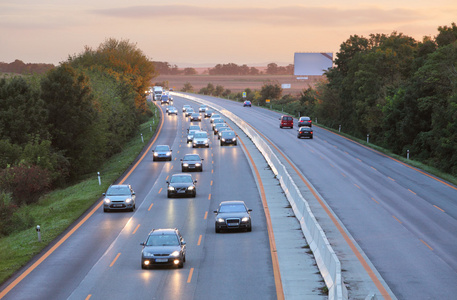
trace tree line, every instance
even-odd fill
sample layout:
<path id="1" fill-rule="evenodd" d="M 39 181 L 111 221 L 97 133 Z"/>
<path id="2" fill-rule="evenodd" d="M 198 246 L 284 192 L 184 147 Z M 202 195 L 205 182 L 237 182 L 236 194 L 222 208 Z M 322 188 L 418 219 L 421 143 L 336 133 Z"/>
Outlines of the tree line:
<path id="1" fill-rule="evenodd" d="M 275 63 L 271 63 L 267 65 L 265 72 L 261 71 L 257 68 L 247 66 L 246 64 L 240 65 L 233 63 L 228 63 L 226 64 L 218 64 L 213 67 L 208 69 L 208 74 L 211 75 L 260 75 L 264 74 L 273 75 L 293 75 L 294 71 L 294 65 L 290 64 L 287 66 L 279 66 Z M 159 62 L 155 61 L 154 64 L 155 68 L 160 75 L 197 75 L 197 72 L 195 68 L 189 68 L 179 69 L 177 65 L 172 65 L 167 62 Z"/>
<path id="2" fill-rule="evenodd" d="M 13 62 L 9 63 L 0 62 L 0 72 L 10 73 L 25 74 L 31 74 L 35 73 L 42 74 L 50 70 L 55 67 L 53 64 L 35 63 L 28 63 L 26 64 L 22 61 L 17 59 Z"/>
<path id="3" fill-rule="evenodd" d="M 120 151 L 125 144 L 138 129 L 138 125 L 152 116 L 152 112 L 146 102 L 145 91 L 156 74 L 153 63 L 133 44 L 126 40 L 108 39 L 96 49 L 86 48 L 82 53 L 70 57 L 64 62 L 42 75 L 26 76 L 13 76 L 0 79 L 0 235 L 7 234 L 14 222 L 12 213 L 18 206 L 34 203 L 47 190 L 63 186 L 95 171 L 102 161 Z"/>

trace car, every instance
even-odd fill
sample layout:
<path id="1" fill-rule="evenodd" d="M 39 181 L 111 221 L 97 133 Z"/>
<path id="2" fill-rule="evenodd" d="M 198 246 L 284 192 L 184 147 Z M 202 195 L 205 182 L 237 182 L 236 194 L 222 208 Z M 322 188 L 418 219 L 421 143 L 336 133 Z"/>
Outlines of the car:
<path id="1" fill-rule="evenodd" d="M 127 184 L 120 184 L 118 185 L 111 185 L 106 192 L 102 194 L 104 196 L 103 205 L 103 211 L 106 212 L 113 210 L 126 210 L 135 211 L 135 200 L 136 198 L 135 193 L 131 185 Z"/>
<path id="2" fill-rule="evenodd" d="M 168 105 L 170 103 L 169 96 L 167 94 L 163 94 L 160 101 L 161 101 L 161 105 L 166 104 Z"/>
<path id="3" fill-rule="evenodd" d="M 228 127 L 228 126 L 225 122 L 223 123 L 216 123 L 214 127 L 213 128 L 214 135 L 217 135 L 220 128 Z"/>
<path id="4" fill-rule="evenodd" d="M 168 182 L 167 180 L 166 183 L 168 184 L 167 191 L 167 197 L 170 198 L 176 196 L 187 196 L 196 197 L 196 186 L 197 180 L 193 180 L 192 176 L 189 174 L 185 174 L 181 173 L 179 174 L 173 174 Z"/>
<path id="5" fill-rule="evenodd" d="M 184 111 L 185 117 L 189 117 L 191 114 L 195 112 L 193 108 L 187 108 L 185 112 Z"/>
<path id="6" fill-rule="evenodd" d="M 189 130 L 188 134 L 187 135 L 187 143 L 192 142 L 195 132 L 200 131 L 201 130 Z"/>
<path id="7" fill-rule="evenodd" d="M 251 101 L 247 100 L 245 102 L 244 100 L 243 107 L 251 107 L 252 106 Z"/>
<path id="8" fill-rule="evenodd" d="M 192 107 L 189 105 L 183 105 L 182 110 L 182 112 L 186 112 L 187 109 Z"/>
<path id="9" fill-rule="evenodd" d="M 218 233 L 222 230 L 243 229 L 249 232 L 252 231 L 251 217 L 250 213 L 253 209 L 248 209 L 243 201 L 224 201 L 219 204 L 218 210 L 214 210 L 215 216 L 215 232 Z"/>
<path id="10" fill-rule="evenodd" d="M 209 142 L 208 135 L 206 131 L 196 131 L 193 137 L 192 143 L 192 147 L 194 148 L 199 147 L 204 147 L 209 148 Z"/>
<path id="11" fill-rule="evenodd" d="M 217 119 L 222 117 L 220 116 L 222 115 L 213 113 L 210 118 L 210 122 L 213 123 L 214 119 Z"/>
<path id="12" fill-rule="evenodd" d="M 152 150 L 153 154 L 153 161 L 163 160 L 170 161 L 172 160 L 172 152 L 171 148 L 167 145 L 158 145 Z"/>
<path id="13" fill-rule="evenodd" d="M 188 133 L 190 130 L 194 130 L 201 131 L 201 129 L 200 125 L 190 125 L 188 129 L 187 130 Z"/>
<path id="14" fill-rule="evenodd" d="M 214 119 L 211 125 L 212 126 L 212 130 L 214 130 L 215 125 L 221 123 L 225 123 L 225 121 L 221 118 L 216 118 L 218 119 Z"/>
<path id="15" fill-rule="evenodd" d="M 304 116 L 302 117 L 300 117 L 298 123 L 298 127 L 307 126 L 312 127 L 312 121 L 310 117 Z"/>
<path id="16" fill-rule="evenodd" d="M 217 136 L 219 140 L 220 140 L 222 132 L 225 131 L 231 131 L 233 130 L 229 127 L 222 127 L 218 129 L 218 131 Z"/>
<path id="17" fill-rule="evenodd" d="M 313 131 L 311 127 L 303 126 L 305 127 L 301 127 L 298 131 L 297 138 L 307 137 L 311 139 L 313 139 Z"/>
<path id="18" fill-rule="evenodd" d="M 213 113 L 213 111 L 209 109 L 207 109 L 204 114 L 205 119 L 206 118 L 210 118 Z"/>
<path id="19" fill-rule="evenodd" d="M 201 105 L 199 108 L 199 112 L 204 112 L 208 109 L 207 105 Z"/>
<path id="20" fill-rule="evenodd" d="M 175 266 L 178 268 L 183 268 L 186 257 L 186 242 L 177 228 L 165 228 L 163 229 L 153 229 L 148 235 L 145 241 L 139 244 L 143 247 L 141 253 L 141 268 L 144 269 L 154 266 Z"/>
<path id="21" fill-rule="evenodd" d="M 229 130 L 225 131 L 222 131 L 220 139 L 220 146 L 223 146 L 229 144 L 237 145 L 237 136 L 234 131 L 230 131 Z"/>
<path id="22" fill-rule="evenodd" d="M 203 161 L 204 159 L 199 156 L 200 155 L 196 153 L 194 154 L 186 154 L 181 160 L 181 168 L 182 172 L 188 171 L 192 171 L 194 170 L 202 172 L 203 170 Z"/>
<path id="23" fill-rule="evenodd" d="M 201 123 L 201 115 L 198 113 L 192 113 L 189 117 L 189 121 L 193 122 L 194 121 L 200 121 Z"/>
<path id="24" fill-rule="evenodd" d="M 293 128 L 293 117 L 286 115 L 284 115 L 279 118 L 280 122 L 279 128 L 288 127 Z"/>
<path id="25" fill-rule="evenodd" d="M 167 111 L 168 115 L 172 115 L 173 114 L 177 115 L 178 113 L 178 109 L 177 111 L 176 107 L 172 106 L 168 106 L 167 109 Z"/>

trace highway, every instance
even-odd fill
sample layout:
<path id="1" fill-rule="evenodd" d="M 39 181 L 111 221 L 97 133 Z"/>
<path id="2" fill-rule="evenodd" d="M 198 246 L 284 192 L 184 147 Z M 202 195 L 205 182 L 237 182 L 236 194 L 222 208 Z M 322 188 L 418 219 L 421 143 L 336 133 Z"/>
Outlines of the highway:
<path id="1" fill-rule="evenodd" d="M 183 116 L 180 109 L 185 102 L 181 99 L 175 99 L 174 104 L 179 110 L 178 116 L 163 116 L 164 122 L 154 144 L 169 144 L 173 150 L 173 160 L 169 162 L 159 161 L 153 162 L 150 150 L 134 170 L 120 181 L 132 185 L 136 193 L 136 211 L 104 213 L 98 202 L 88 218 L 57 248 L 11 288 L 2 299 L 218 299 L 277 299 L 269 240 L 261 198 L 245 154 L 240 145 L 220 147 L 217 139 L 213 135 L 208 118 L 201 123 L 202 129 L 211 133 L 211 147 L 194 149 L 186 142 L 188 122 Z M 183 269 L 156 268 L 152 270 L 141 270 L 141 244 L 153 228 L 178 228 L 187 243 L 187 259 Z M 221 201 L 243 199 L 252 210 L 253 232 L 214 233 L 214 211 Z M 166 181 L 171 174 L 181 173 L 180 159 L 185 153 L 199 153 L 204 160 L 204 171 L 191 173 L 197 181 L 197 198 L 168 198 L 166 194 Z M 196 103 L 190 103 L 197 109 Z"/>
<path id="2" fill-rule="evenodd" d="M 188 121 L 183 118 L 180 108 L 189 102 L 196 109 L 199 105 L 175 96 L 174 104 L 179 110 L 178 116 L 165 116 L 161 132 L 154 144 L 167 144 L 173 147 L 173 162 L 152 162 L 150 151 L 124 182 L 132 184 L 137 194 L 137 210 L 133 213 L 127 212 L 103 213 L 101 207 L 94 207 L 94 213 L 50 255 L 10 290 L 3 299 L 260 299 L 276 299 L 276 289 L 265 217 L 260 197 L 247 159 L 240 146 L 220 147 L 215 139 L 209 149 L 192 149 L 185 136 Z M 457 293 L 457 187 L 320 127 L 313 126 L 315 139 L 296 139 L 296 129 L 280 129 L 278 119 L 281 114 L 257 107 L 242 107 L 242 103 L 206 96 L 198 96 L 223 107 L 241 117 L 271 142 L 291 174 L 295 172 L 294 166 L 334 213 L 389 286 L 398 299 L 452 299 Z M 167 269 L 141 270 L 140 263 L 141 244 L 151 228 L 178 227 L 187 242 L 187 261 L 183 269 Z M 170 174 L 180 172 L 180 156 L 197 151 L 204 159 L 204 172 L 192 173 L 197 181 L 197 198 L 167 199 L 165 182 Z M 221 200 L 243 199 L 253 211 L 253 232 L 244 232 L 215 234 L 213 212 Z M 323 226 L 336 252 L 342 257 L 342 270 L 352 270 L 339 247 L 345 241 L 332 226 Z M 310 206 L 318 216 L 324 211 L 317 200 L 309 198 Z M 209 121 L 203 120 L 202 128 L 210 132 Z M 302 182 L 299 186 L 305 195 L 310 193 Z M 349 281 L 349 290 L 358 288 Z"/>
<path id="3" fill-rule="evenodd" d="M 398 299 L 453 299 L 457 293 L 457 187 L 430 175 L 322 128 L 313 125 L 314 139 L 297 139 L 297 126 L 293 129 L 280 129 L 278 117 L 282 114 L 255 107 L 243 107 L 241 103 L 203 96 L 201 97 L 223 107 L 241 117 L 272 143 L 270 147 L 277 147 L 279 157 L 283 153 L 307 180 L 333 211 L 377 269 Z M 337 246 L 343 241 L 332 232 L 330 242 Z M 283 159 L 291 174 L 295 172 L 287 161 Z M 322 207 L 317 204 L 311 204 L 315 210 L 322 211 Z M 343 262 L 342 269 L 348 268 Z M 303 194 L 308 191 L 303 187 Z M 323 228 L 329 231 L 333 228 Z"/>

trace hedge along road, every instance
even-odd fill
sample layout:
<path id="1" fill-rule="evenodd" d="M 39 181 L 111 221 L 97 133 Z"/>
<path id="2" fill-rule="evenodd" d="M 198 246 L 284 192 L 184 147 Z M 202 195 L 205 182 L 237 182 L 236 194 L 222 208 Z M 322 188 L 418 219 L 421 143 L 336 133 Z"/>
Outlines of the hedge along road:
<path id="1" fill-rule="evenodd" d="M 182 153 L 193 150 L 182 140 L 187 123 L 181 118 L 166 121 L 165 127 L 163 114 L 158 133 L 135 165 L 118 183 L 131 183 L 137 194 L 137 212 L 103 214 L 100 201 L 87 214 L 47 251 L 15 278 L 8 282 L 0 297 L 7 299 L 58 299 L 81 296 L 97 298 L 109 294 L 111 299 L 121 298 L 127 295 L 151 296 L 151 289 L 164 298 L 187 298 L 191 295 L 217 295 L 222 290 L 233 293 L 232 288 L 212 276 L 214 269 L 223 270 L 222 278 L 238 273 L 232 268 L 238 268 L 246 274 L 238 278 L 240 296 L 259 295 L 259 291 L 267 298 L 282 298 L 280 280 L 269 272 L 274 268 L 274 274 L 279 274 L 277 263 L 273 263 L 267 226 L 256 222 L 252 233 L 213 235 L 213 219 L 208 217 L 208 213 L 215 209 L 220 201 L 231 197 L 224 188 L 225 183 L 239 185 L 238 181 L 252 184 L 247 191 L 241 190 L 233 196 L 239 197 L 246 194 L 250 200 L 248 204 L 253 210 L 254 221 L 264 218 L 262 201 L 254 182 L 244 155 L 239 147 L 198 149 L 205 157 L 205 171 L 195 175 L 198 179 L 199 195 L 194 199 L 166 199 L 163 189 L 166 178 L 180 166 L 176 158 Z M 188 243 L 188 261 L 184 269 L 153 273 L 148 270 L 140 270 L 140 243 L 152 227 L 174 227 L 177 223 Z M 173 144 L 174 161 L 169 163 L 152 163 L 150 151 L 153 144 Z M 250 261 L 240 260 L 238 249 L 229 255 L 225 250 L 232 246 L 233 242 L 253 248 L 259 247 L 254 256 L 246 253 Z M 219 290 L 207 290 L 207 284 L 203 282 L 197 285 L 199 276 L 212 279 Z M 231 164 L 229 172 L 223 162 L 227 155 L 241 163 Z M 169 285 L 160 284 L 167 278 L 171 280 Z M 251 279 L 250 286 L 246 286 L 246 277 Z M 129 287 L 124 294 L 121 290 L 125 285 Z M 233 174 L 246 174 L 234 179 Z M 227 263 L 220 265 L 227 258 Z"/>

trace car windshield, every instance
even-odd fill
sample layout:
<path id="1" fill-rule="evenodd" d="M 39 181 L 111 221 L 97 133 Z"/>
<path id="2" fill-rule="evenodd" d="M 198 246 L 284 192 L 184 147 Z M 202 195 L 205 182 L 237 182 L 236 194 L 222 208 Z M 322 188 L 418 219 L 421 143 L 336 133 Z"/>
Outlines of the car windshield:
<path id="1" fill-rule="evenodd" d="M 200 115 L 197 113 L 192 113 L 193 118 L 194 117 L 198 117 Z"/>
<path id="2" fill-rule="evenodd" d="M 192 183 L 192 179 L 191 176 L 172 176 L 171 181 L 169 182 L 174 183 Z"/>
<path id="3" fill-rule="evenodd" d="M 179 242 L 178 237 L 174 234 L 164 234 L 160 235 L 150 235 L 146 243 L 147 246 L 179 246 Z"/>
<path id="4" fill-rule="evenodd" d="M 111 186 L 108 190 L 106 194 L 108 196 L 128 195 L 130 195 L 130 190 L 128 186 L 121 186 L 117 185 L 115 186 Z"/>
<path id="5" fill-rule="evenodd" d="M 167 146 L 157 146 L 155 149 L 155 151 L 160 152 L 162 152 L 169 151 L 169 147 Z"/>
<path id="6" fill-rule="evenodd" d="M 189 127 L 189 130 L 200 130 L 200 126 L 196 125 L 193 125 Z"/>
<path id="7" fill-rule="evenodd" d="M 194 135 L 196 131 L 197 130 L 190 130 L 188 134 L 188 136 L 194 136 Z"/>
<path id="8" fill-rule="evenodd" d="M 186 155 L 185 157 L 184 155 L 183 161 L 194 161 L 198 160 L 199 162 L 200 158 L 199 155 Z"/>
<path id="9" fill-rule="evenodd" d="M 223 132 L 222 133 L 222 137 L 226 138 L 229 137 L 234 137 L 235 135 L 235 133 L 231 131 L 225 131 Z"/>
<path id="10" fill-rule="evenodd" d="M 213 114 L 212 117 L 213 119 L 220 118 L 220 115 L 218 114 Z"/>
<path id="11" fill-rule="evenodd" d="M 162 100 L 164 100 L 168 99 L 168 95 L 162 95 Z"/>
<path id="12" fill-rule="evenodd" d="M 219 211 L 220 213 L 237 212 L 246 212 L 246 209 L 244 205 L 242 204 L 223 204 L 225 205 L 221 205 Z"/>
<path id="13" fill-rule="evenodd" d="M 223 119 L 219 118 L 217 119 L 216 119 L 212 122 L 217 123 L 222 123 L 225 121 Z"/>
<path id="14" fill-rule="evenodd" d="M 205 132 L 198 132 L 194 134 L 194 138 L 207 138 L 207 133 Z"/>

